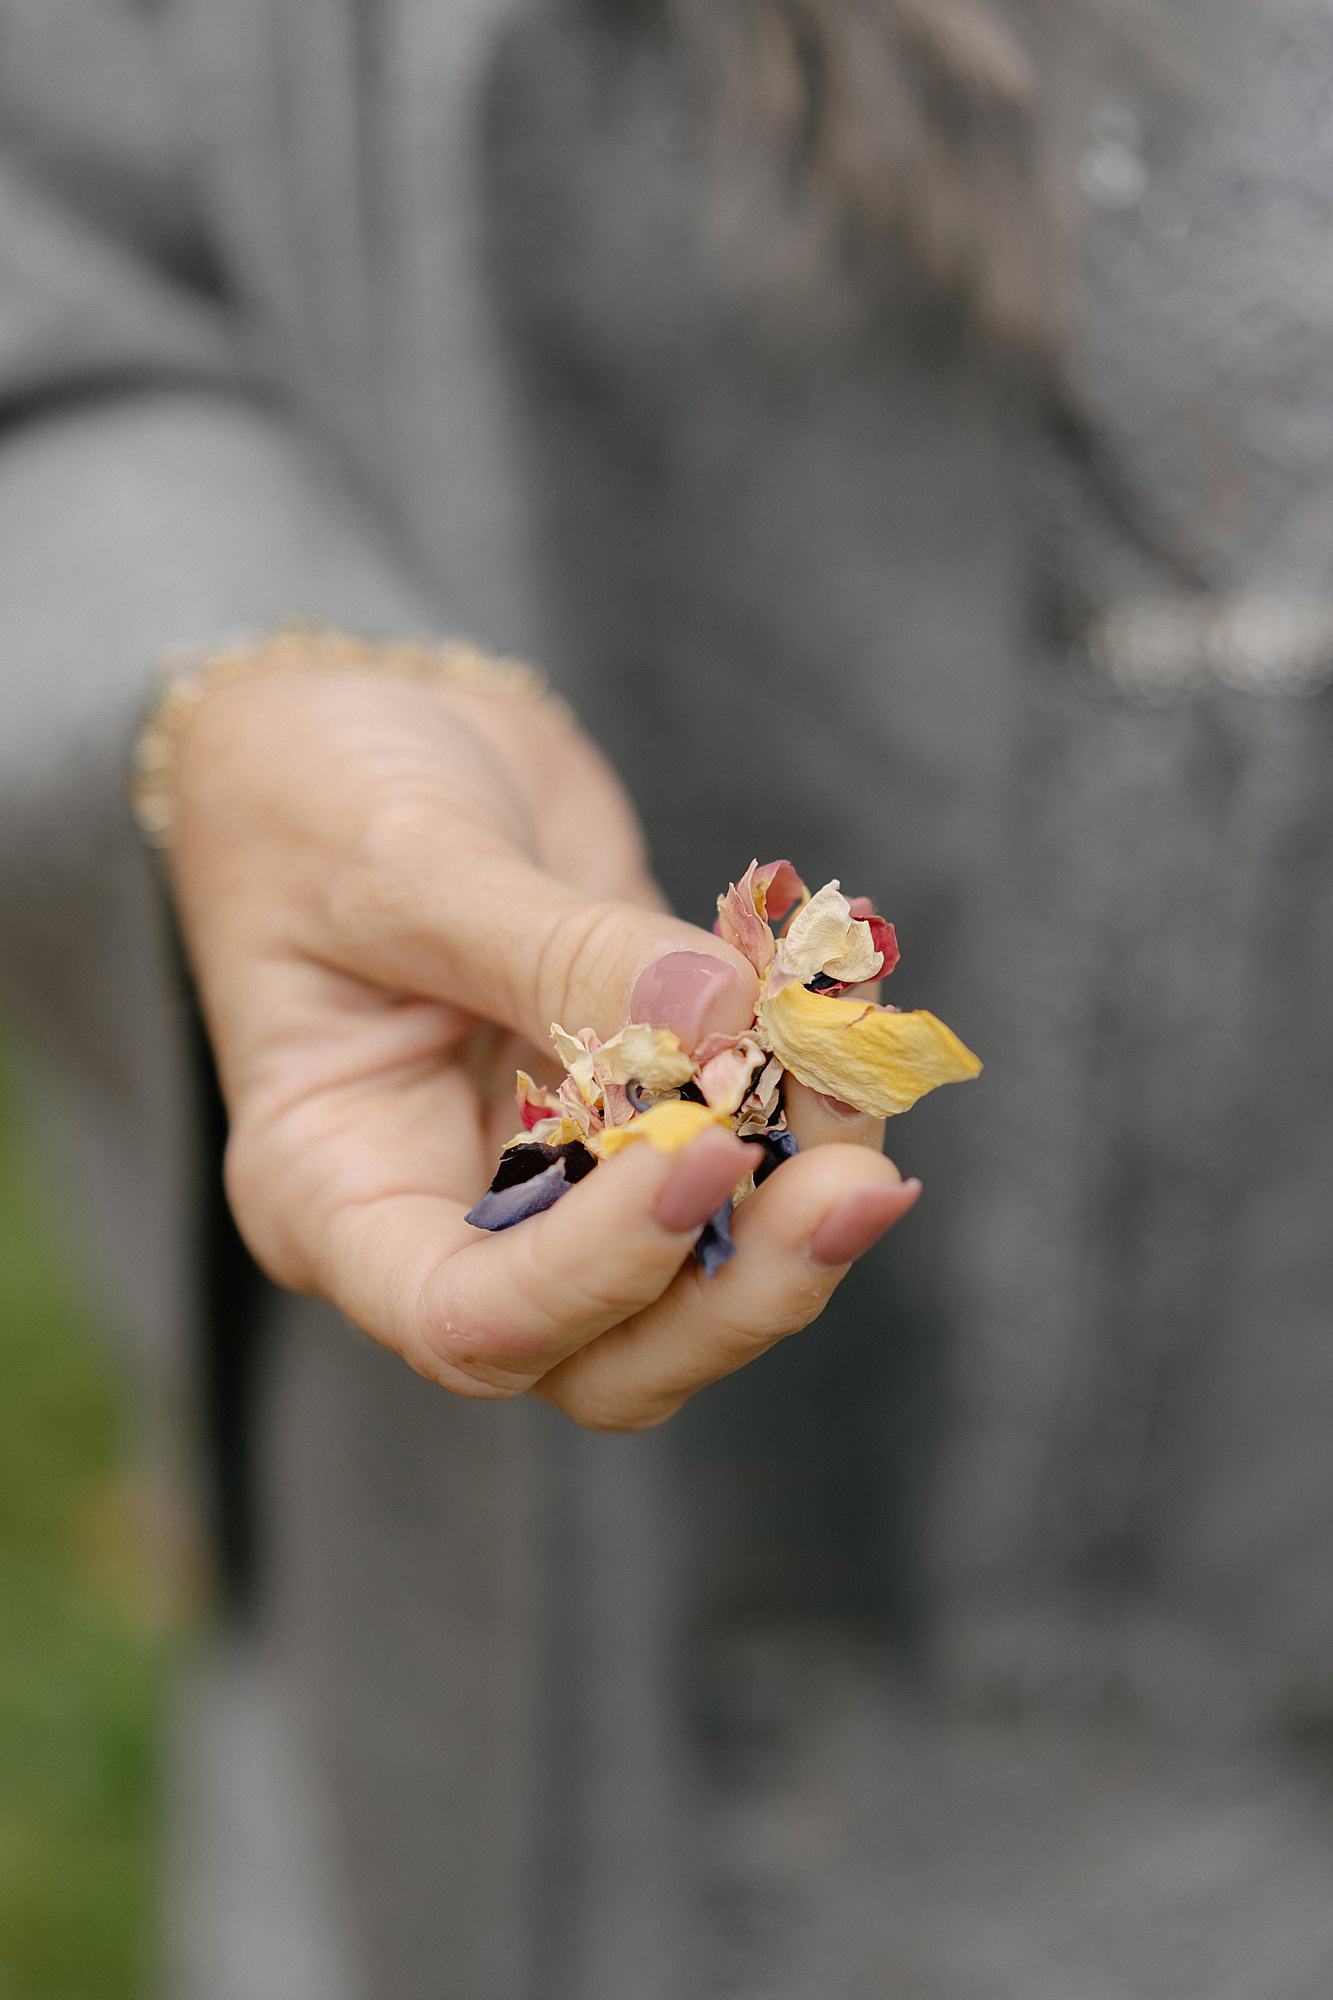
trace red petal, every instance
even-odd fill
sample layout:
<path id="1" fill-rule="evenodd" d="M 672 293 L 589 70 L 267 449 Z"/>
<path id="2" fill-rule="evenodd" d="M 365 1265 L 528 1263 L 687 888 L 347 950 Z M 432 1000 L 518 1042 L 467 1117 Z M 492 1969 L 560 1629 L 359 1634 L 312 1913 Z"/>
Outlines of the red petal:
<path id="1" fill-rule="evenodd" d="M 869 925 L 875 948 L 883 954 L 883 963 L 879 976 L 884 977 L 891 973 L 899 960 L 900 954 L 894 926 L 871 911 L 864 919 Z"/>

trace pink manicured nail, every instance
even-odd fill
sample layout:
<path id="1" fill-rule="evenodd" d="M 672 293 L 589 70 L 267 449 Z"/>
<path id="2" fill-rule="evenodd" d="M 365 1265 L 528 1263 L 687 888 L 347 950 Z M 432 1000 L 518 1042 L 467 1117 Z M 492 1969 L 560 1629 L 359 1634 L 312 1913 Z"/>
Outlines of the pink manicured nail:
<path id="1" fill-rule="evenodd" d="M 810 1239 L 809 1254 L 816 1263 L 830 1267 L 849 1264 L 867 1252 L 880 1237 L 913 1206 L 921 1192 L 921 1181 L 913 1179 L 894 1187 L 861 1189 L 845 1197 L 823 1220 Z"/>
<path id="2" fill-rule="evenodd" d="M 688 1052 L 711 1033 L 741 1033 L 751 1022 L 757 981 L 717 956 L 691 950 L 671 951 L 650 962 L 637 976 L 630 998 L 630 1019 L 673 1031 Z"/>
<path id="3" fill-rule="evenodd" d="M 683 1153 L 660 1192 L 654 1209 L 657 1223 L 668 1232 L 683 1234 L 700 1228 L 762 1157 L 762 1148 L 740 1142 L 718 1129 L 695 1140 Z"/>

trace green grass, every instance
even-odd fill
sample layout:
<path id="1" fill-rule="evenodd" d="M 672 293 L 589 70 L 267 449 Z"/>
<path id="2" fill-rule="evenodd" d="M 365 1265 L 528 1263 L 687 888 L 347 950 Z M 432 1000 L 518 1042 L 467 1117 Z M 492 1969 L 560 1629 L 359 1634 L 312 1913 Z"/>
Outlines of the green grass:
<path id="1" fill-rule="evenodd" d="M 0 2000 L 139 2000 L 146 1990 L 156 1859 L 156 1765 L 168 1648 L 162 1604 L 136 1523 L 136 1488 L 126 1471 L 127 1410 L 110 1353 L 74 1283 L 14 1115 L 12 1052 L 0 1040 Z"/>

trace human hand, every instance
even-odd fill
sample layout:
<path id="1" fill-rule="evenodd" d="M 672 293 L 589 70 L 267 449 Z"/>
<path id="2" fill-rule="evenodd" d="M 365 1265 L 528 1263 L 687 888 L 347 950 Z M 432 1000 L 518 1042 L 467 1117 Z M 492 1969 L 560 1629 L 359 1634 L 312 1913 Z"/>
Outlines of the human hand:
<path id="1" fill-rule="evenodd" d="M 239 1227 L 259 1263 L 282 1285 L 323 1296 L 427 1378 L 466 1396 L 496 1399 L 533 1391 L 595 1429 L 645 1428 L 818 1314 L 853 1258 L 912 1205 L 919 1190 L 879 1154 L 880 1125 L 844 1116 L 793 1084 L 788 1115 L 802 1147 L 736 1214 L 736 1257 L 708 1280 L 688 1254 L 703 1222 L 749 1171 L 752 1149 L 717 1131 L 670 1158 L 645 1145 L 626 1148 L 546 1212 L 501 1235 L 482 1235 L 463 1222 L 513 1129 L 515 1064 L 549 1073 L 547 1026 L 554 1019 L 608 1036 L 632 1017 L 675 1029 L 684 1044 L 749 1025 L 758 984 L 750 964 L 720 940 L 664 913 L 629 802 L 595 748 L 547 706 L 387 678 L 291 669 L 215 686 L 200 704 L 181 745 L 171 878 L 230 1114 L 226 1186 Z"/>

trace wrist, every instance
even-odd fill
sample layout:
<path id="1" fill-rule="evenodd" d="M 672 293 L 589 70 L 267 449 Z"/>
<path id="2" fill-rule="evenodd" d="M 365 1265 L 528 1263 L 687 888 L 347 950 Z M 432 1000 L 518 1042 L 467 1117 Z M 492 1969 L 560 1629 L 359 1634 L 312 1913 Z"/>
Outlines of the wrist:
<path id="1" fill-rule="evenodd" d="M 183 747 L 197 714 L 214 692 L 238 682 L 283 673 L 373 677 L 415 683 L 460 694 L 515 701 L 569 727 L 572 720 L 564 703 L 551 693 L 542 673 L 524 661 L 490 656 L 468 641 L 367 640 L 315 622 L 292 622 L 267 634 L 226 646 L 178 656 L 168 662 L 159 687 L 135 739 L 131 761 L 131 804 L 143 839 L 154 848 L 170 848 L 176 836 Z"/>

